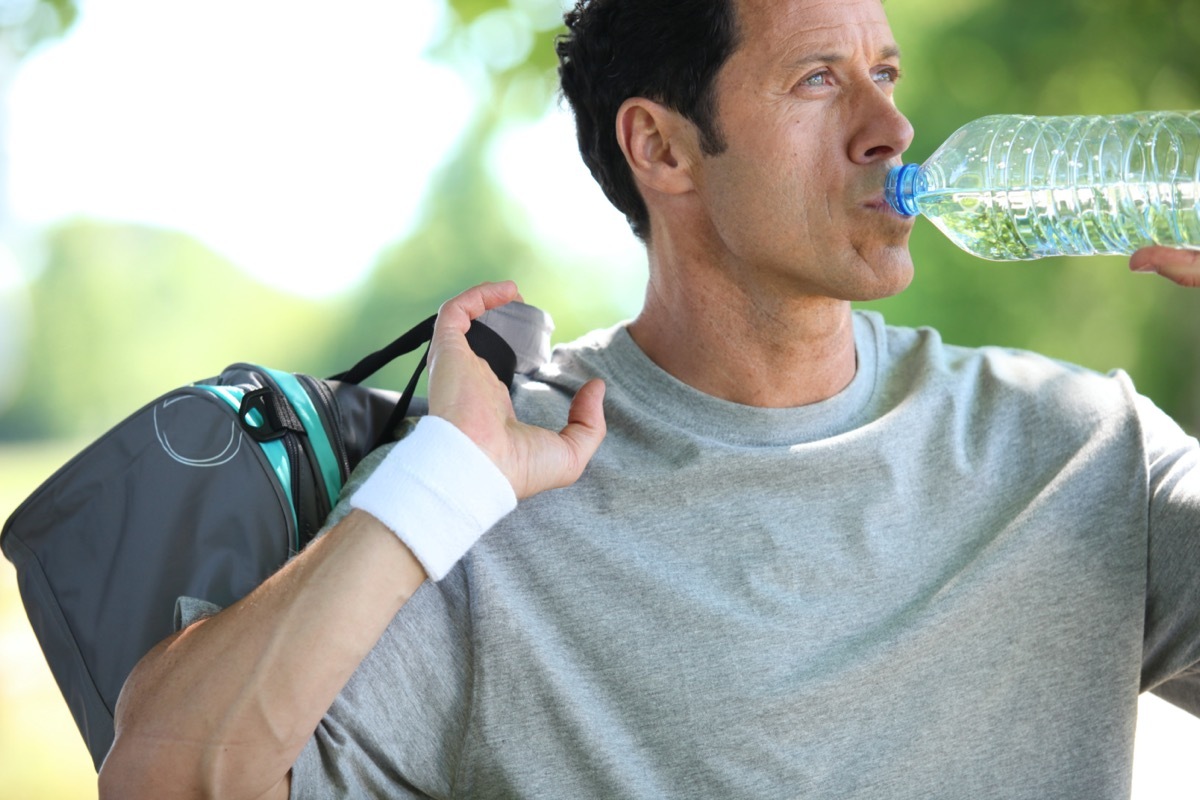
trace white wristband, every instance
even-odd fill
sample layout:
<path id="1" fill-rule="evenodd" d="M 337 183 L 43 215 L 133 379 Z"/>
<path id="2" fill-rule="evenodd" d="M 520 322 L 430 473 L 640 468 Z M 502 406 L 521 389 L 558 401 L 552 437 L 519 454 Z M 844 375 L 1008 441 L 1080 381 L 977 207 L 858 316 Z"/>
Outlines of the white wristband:
<path id="1" fill-rule="evenodd" d="M 376 469 L 350 498 L 350 505 L 374 516 L 398 536 L 419 560 L 432 580 L 439 581 L 485 532 L 516 507 L 517 499 L 507 479 L 484 452 L 453 424 L 439 417 L 427 416 L 421 418 L 412 432 L 397 443 Z"/>

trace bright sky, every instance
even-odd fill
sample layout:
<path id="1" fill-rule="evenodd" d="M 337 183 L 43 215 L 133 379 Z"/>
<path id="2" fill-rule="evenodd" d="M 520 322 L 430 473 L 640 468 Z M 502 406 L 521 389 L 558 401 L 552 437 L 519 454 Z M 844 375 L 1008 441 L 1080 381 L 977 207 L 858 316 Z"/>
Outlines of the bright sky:
<path id="1" fill-rule="evenodd" d="M 9 110 L 10 197 L 15 217 L 36 226 L 75 214 L 149 223 L 189 232 L 263 281 L 314 296 L 353 285 L 371 265 L 381 249 L 410 230 L 430 173 L 453 144 L 471 113 L 474 96 L 459 74 L 420 57 L 441 21 L 441 0 L 340 0 L 339 4 L 269 0 L 84 0 L 79 20 L 66 38 L 37 52 L 22 65 L 12 87 Z M 568 116 L 560 112 L 501 143 L 497 171 L 554 247 L 638 264 L 643 260 L 621 218 L 608 207 L 578 159 Z M 573 204 L 562 201 L 563 186 L 580 196 Z"/>

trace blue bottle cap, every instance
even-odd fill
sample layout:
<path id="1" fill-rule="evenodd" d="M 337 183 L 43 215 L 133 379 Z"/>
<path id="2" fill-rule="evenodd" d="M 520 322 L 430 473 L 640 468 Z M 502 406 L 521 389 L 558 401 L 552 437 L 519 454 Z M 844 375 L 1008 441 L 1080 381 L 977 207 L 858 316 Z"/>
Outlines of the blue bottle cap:
<path id="1" fill-rule="evenodd" d="M 918 164 L 906 164 L 893 168 L 888 174 L 885 186 L 885 197 L 890 205 L 899 213 L 905 216 L 916 216 L 918 211 L 915 193 L 916 189 L 916 181 L 920 167 Z"/>

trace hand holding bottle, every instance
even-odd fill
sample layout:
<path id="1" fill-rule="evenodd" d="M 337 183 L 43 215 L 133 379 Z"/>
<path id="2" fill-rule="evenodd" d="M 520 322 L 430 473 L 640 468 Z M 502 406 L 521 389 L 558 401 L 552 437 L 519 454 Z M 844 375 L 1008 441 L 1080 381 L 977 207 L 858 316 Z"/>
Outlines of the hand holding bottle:
<path id="1" fill-rule="evenodd" d="M 1188 249 L 1154 246 L 1140 249 L 1133 254 L 1130 261 L 1130 269 L 1136 272 L 1154 272 L 1182 286 L 1193 288 L 1200 288 L 1200 251 Z"/>

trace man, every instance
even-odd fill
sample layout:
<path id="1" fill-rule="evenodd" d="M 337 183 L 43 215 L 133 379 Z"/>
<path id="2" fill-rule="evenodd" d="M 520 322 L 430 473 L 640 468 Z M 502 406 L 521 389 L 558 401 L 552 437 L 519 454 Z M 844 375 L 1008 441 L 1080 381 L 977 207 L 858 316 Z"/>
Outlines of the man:
<path id="1" fill-rule="evenodd" d="M 509 397 L 464 343 L 470 319 L 517 296 L 513 284 L 477 286 L 445 304 L 434 335 L 429 416 L 396 447 L 363 465 L 329 531 L 242 603 L 193 624 L 149 654 L 127 683 L 117 714 L 117 740 L 100 776 L 105 797 L 505 797 L 1127 797 L 1137 694 L 1151 687 L 1196 711 L 1200 632 L 1200 448 L 1119 376 L 1102 377 L 1028 354 L 946 347 L 933 332 L 891 328 L 848 303 L 898 292 L 910 281 L 909 225 L 882 202 L 883 177 L 909 144 L 912 129 L 891 100 L 900 58 L 879 0 L 746 0 L 660 3 L 594 0 L 567 16 L 571 34 L 560 45 L 564 89 L 575 108 L 585 161 L 646 243 L 651 271 L 644 309 L 636 320 L 557 351 L 554 361 Z M 1200 276 L 1193 254 L 1152 248 L 1133 260 L 1193 286 Z"/>

